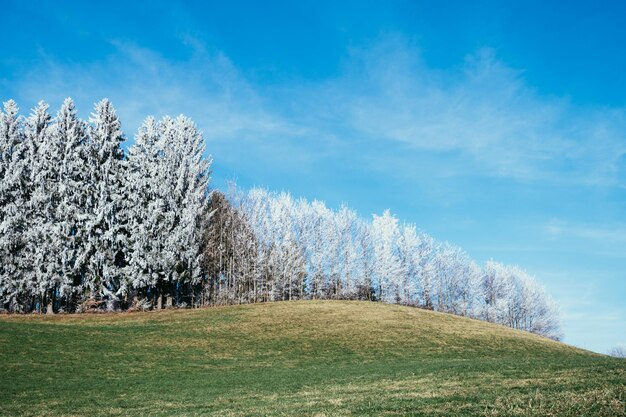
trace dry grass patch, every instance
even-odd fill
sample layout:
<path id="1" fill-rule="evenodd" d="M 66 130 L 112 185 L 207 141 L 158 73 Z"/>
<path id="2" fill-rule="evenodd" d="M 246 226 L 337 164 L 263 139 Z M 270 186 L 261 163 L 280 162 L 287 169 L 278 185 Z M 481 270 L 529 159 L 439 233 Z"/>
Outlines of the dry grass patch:
<path id="1" fill-rule="evenodd" d="M 308 301 L 138 313 L 40 316 L 0 316 L 0 415 L 222 415 L 226 416 L 271 415 L 438 415 L 540 415 L 540 411 L 565 415 L 572 411 L 611 413 L 623 406 L 626 362 L 597 355 L 524 332 L 482 322 L 413 308 L 363 302 Z"/>

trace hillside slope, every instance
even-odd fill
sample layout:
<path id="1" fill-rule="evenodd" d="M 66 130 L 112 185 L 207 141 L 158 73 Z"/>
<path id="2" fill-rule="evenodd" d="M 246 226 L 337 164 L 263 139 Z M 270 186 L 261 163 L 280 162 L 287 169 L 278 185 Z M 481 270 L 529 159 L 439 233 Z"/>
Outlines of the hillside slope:
<path id="1" fill-rule="evenodd" d="M 625 415 L 626 387 L 626 362 L 602 356 L 523 332 L 464 318 L 406 307 L 364 302 L 305 301 L 129 314 L 34 316 L 0 316 L 0 415 L 295 415 L 573 415 Z"/>

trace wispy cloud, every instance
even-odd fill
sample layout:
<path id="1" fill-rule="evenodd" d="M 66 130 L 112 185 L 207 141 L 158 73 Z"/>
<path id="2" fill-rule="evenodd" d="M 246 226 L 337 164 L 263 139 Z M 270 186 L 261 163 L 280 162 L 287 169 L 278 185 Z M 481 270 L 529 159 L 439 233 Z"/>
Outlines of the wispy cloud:
<path id="1" fill-rule="evenodd" d="M 600 243 L 611 245 L 619 244 L 626 245 L 626 227 L 620 224 L 611 226 L 607 225 L 583 224 L 578 224 L 558 219 L 552 219 L 546 224 L 545 229 L 548 236 L 554 238 L 576 238 L 589 241 L 593 241 L 595 244 Z"/>
<path id="2" fill-rule="evenodd" d="M 434 70 L 421 60 L 418 49 L 396 37 L 370 47 L 353 51 L 343 76 L 328 83 L 317 96 L 313 93 L 316 102 L 324 102 L 323 98 L 331 98 L 336 120 L 355 135 L 406 144 L 425 152 L 458 153 L 460 164 L 454 172 L 458 175 L 477 174 L 512 177 L 517 179 L 590 184 L 613 184 L 619 180 L 615 175 L 626 153 L 625 112 L 620 109 L 587 109 L 577 108 L 561 98 L 541 96 L 525 83 L 522 72 L 508 67 L 490 49 L 483 49 L 470 56 L 457 68 L 449 70 Z"/>
<path id="3" fill-rule="evenodd" d="M 542 96 L 526 84 L 522 71 L 511 68 L 499 60 L 493 50 L 481 49 L 454 68 L 443 70 L 430 67 L 420 57 L 419 48 L 398 36 L 389 36 L 373 44 L 350 50 L 339 75 L 323 81 L 303 84 L 288 82 L 280 85 L 262 86 L 249 81 L 224 54 L 212 51 L 196 38 L 186 35 L 180 44 L 189 51 L 187 59 L 171 61 L 154 51 L 120 41 L 112 41 L 114 52 L 102 60 L 84 63 L 66 63 L 42 54 L 41 63 L 13 83 L 13 90 L 31 106 L 41 97 L 57 103 L 66 95 L 74 96 L 83 108 L 105 95 L 113 100 L 127 124 L 135 128 L 147 114 L 177 114 L 183 112 L 195 118 L 209 140 L 249 140 L 269 152 L 284 149 L 306 159 L 348 153 L 353 158 L 367 163 L 383 157 L 393 160 L 397 175 L 403 175 L 402 170 L 415 169 L 413 161 L 406 158 L 401 150 L 408 149 L 409 155 L 420 153 L 432 176 L 448 177 L 478 175 L 567 184 L 624 185 L 626 178 L 626 112 L 622 109 L 598 109 L 578 108 L 562 98 Z M 438 163 L 429 162 L 429 155 L 434 155 Z"/>
<path id="4" fill-rule="evenodd" d="M 190 58 L 180 61 L 168 60 L 156 52 L 130 43 L 110 41 L 116 52 L 102 60 L 84 63 L 65 63 L 43 55 L 39 65 L 16 81 L 16 90 L 24 101 L 33 103 L 42 98 L 58 103 L 64 96 L 71 96 L 85 108 L 89 108 L 94 101 L 102 97 L 107 97 L 114 101 L 124 121 L 136 128 L 147 115 L 174 115 L 182 113 L 192 115 L 205 129 L 205 136 L 210 139 L 225 138 L 254 134 L 262 137 L 270 132 L 283 134 L 293 128 L 288 123 L 267 111 L 262 98 L 256 94 L 255 90 L 239 73 L 237 69 L 227 57 L 220 53 L 210 54 L 196 41 L 186 36 L 184 44 L 190 51 Z"/>

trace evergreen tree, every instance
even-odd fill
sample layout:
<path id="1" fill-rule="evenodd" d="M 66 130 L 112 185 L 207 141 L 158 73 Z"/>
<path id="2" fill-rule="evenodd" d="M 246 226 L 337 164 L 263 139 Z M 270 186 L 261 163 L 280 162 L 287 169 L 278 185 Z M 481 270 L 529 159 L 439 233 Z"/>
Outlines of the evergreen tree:
<path id="1" fill-rule="evenodd" d="M 179 246 L 176 250 L 179 254 L 178 263 L 175 269 L 181 282 L 196 284 L 202 280 L 202 261 L 203 253 L 201 245 L 206 224 L 207 197 L 208 193 L 210 161 L 204 157 L 205 147 L 203 138 L 191 119 L 181 116 L 176 119 L 177 134 L 180 156 L 180 161 L 175 192 L 175 196 L 181 203 L 175 207 L 179 210 L 176 232 L 169 236 L 172 247 Z"/>
<path id="2" fill-rule="evenodd" d="M 124 277 L 125 255 L 127 244 L 127 234 L 128 214 L 126 209 L 127 193 L 126 163 L 121 145 L 124 141 L 120 123 L 112 104 L 105 99 L 96 104 L 90 119 L 87 150 L 88 178 L 88 189 L 87 206 L 89 219 L 86 227 L 88 247 L 88 257 L 85 261 L 87 281 L 87 285 L 92 295 L 106 302 L 109 309 L 113 309 L 127 292 L 126 281 Z"/>
<path id="3" fill-rule="evenodd" d="M 204 158 L 204 144 L 201 135 L 191 120 L 183 115 L 175 119 L 165 118 L 161 123 L 160 129 L 163 164 L 163 171 L 168 174 L 162 179 L 160 186 L 164 192 L 164 214 L 162 223 L 164 228 L 165 240 L 162 254 L 165 264 L 163 280 L 157 286 L 158 298 L 156 307 L 162 307 L 162 297 L 166 295 L 168 304 L 172 304 L 172 299 L 177 297 L 182 286 L 196 284 L 202 280 L 202 263 L 203 251 L 201 247 L 204 232 L 206 211 L 210 161 Z"/>
<path id="4" fill-rule="evenodd" d="M 11 100 L 4 104 L 4 111 L 0 113 L 0 177 L 3 181 L 0 181 L 0 257 L 2 261 L 0 267 L 0 292 L 6 308 L 13 310 L 20 309 L 20 298 L 24 296 L 22 273 L 22 252 L 25 245 L 25 229 L 23 208 L 28 200 L 28 185 L 25 178 L 28 163 L 27 156 L 28 149 L 18 115 L 18 108 L 15 102 Z"/>
<path id="5" fill-rule="evenodd" d="M 82 292 L 89 284 L 84 278 L 84 269 L 89 256 L 89 243 L 87 239 L 88 210 L 91 202 L 90 194 L 94 186 L 90 181 L 88 167 L 89 152 L 85 123 L 78 118 L 73 101 L 67 97 L 58 113 L 50 146 L 51 158 L 49 162 L 53 165 L 59 163 L 58 167 L 51 166 L 49 170 L 50 180 L 55 181 L 58 174 L 57 190 L 51 183 L 51 191 L 59 194 L 53 197 L 54 216 L 52 220 L 52 243 L 48 253 L 47 277 L 42 286 L 47 299 L 48 312 L 52 312 L 53 306 L 60 297 L 72 297 L 76 291 Z M 61 159 L 57 159 L 57 152 L 61 154 Z"/>
<path id="6" fill-rule="evenodd" d="M 166 190 L 163 183 L 165 174 L 164 163 L 158 124 L 154 118 L 150 117 L 143 122 L 136 136 L 135 141 L 128 154 L 128 218 L 129 242 L 128 265 L 126 269 L 128 284 L 134 294 L 134 303 L 150 307 L 149 289 L 155 287 L 163 278 L 167 267 L 163 261 L 162 253 L 165 246 L 166 232 L 163 226 L 165 214 L 166 200 Z"/>
<path id="7" fill-rule="evenodd" d="M 53 141 L 54 136 L 51 127 L 52 119 L 46 103 L 41 100 L 32 111 L 26 122 L 25 134 L 29 146 L 28 153 L 28 181 L 30 185 L 29 201 L 25 208 L 26 212 L 25 219 L 27 225 L 25 233 L 26 241 L 23 257 L 24 265 L 22 272 L 25 285 L 33 296 L 34 309 L 41 311 L 44 295 L 41 284 L 45 282 L 49 276 L 48 265 L 52 248 L 57 244 L 54 240 L 54 228 L 55 208 L 57 204 L 59 171 L 63 155 Z"/>

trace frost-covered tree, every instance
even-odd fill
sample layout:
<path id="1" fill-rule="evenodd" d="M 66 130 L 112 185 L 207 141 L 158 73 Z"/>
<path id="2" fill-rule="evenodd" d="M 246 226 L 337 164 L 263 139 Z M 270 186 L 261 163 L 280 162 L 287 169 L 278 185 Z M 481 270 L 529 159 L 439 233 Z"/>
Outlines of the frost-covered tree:
<path id="1" fill-rule="evenodd" d="M 255 257 L 258 267 L 252 278 L 254 288 L 264 288 L 266 296 L 260 300 L 284 300 L 296 298 L 327 299 L 373 299 L 409 305 L 483 319 L 553 337 L 558 336 L 558 314 L 549 298 L 532 279 L 518 269 L 490 262 L 481 270 L 462 249 L 436 240 L 424 233 L 418 233 L 414 225 L 402 224 L 388 211 L 368 222 L 359 219 L 354 212 L 345 207 L 333 211 L 320 201 L 294 200 L 289 194 L 269 192 L 263 189 L 253 189 L 246 193 L 236 192 L 229 197 L 230 202 L 245 215 L 256 238 L 257 248 Z M 295 263 L 289 256 L 294 253 L 302 253 Z M 298 247 L 298 251 L 286 249 L 293 245 Z M 299 277 L 299 283 L 292 278 Z"/>
<path id="2" fill-rule="evenodd" d="M 163 227 L 167 234 L 162 254 L 166 266 L 163 279 L 157 287 L 158 296 L 157 305 L 162 306 L 162 296 L 167 297 L 166 303 L 171 304 L 173 299 L 177 297 L 181 286 L 198 283 L 202 278 L 202 249 L 200 243 L 203 237 L 204 218 L 207 206 L 207 193 L 210 163 L 204 156 L 204 144 L 200 132 L 188 117 L 180 116 L 175 119 L 166 118 L 161 122 L 160 129 L 163 168 L 167 174 L 162 180 L 161 188 L 168 191 L 165 195 L 164 206 Z"/>
<path id="3" fill-rule="evenodd" d="M 374 250 L 375 266 L 375 275 L 377 280 L 378 290 L 378 299 L 387 302 L 398 302 L 401 300 L 403 291 L 401 285 L 404 274 L 402 264 L 397 247 L 397 242 L 399 234 L 398 220 L 394 215 L 393 217 L 388 209 L 380 216 L 374 214 L 372 222 L 372 234 Z"/>
<path id="4" fill-rule="evenodd" d="M 309 209 L 311 219 L 311 223 L 306 240 L 309 246 L 310 268 L 311 274 L 310 279 L 311 295 L 313 299 L 323 298 L 325 295 L 325 291 L 329 286 L 329 271 L 328 264 L 332 262 L 331 254 L 334 244 L 332 213 L 321 201 L 313 201 Z"/>
<path id="5" fill-rule="evenodd" d="M 19 299 L 23 294 L 23 251 L 25 244 L 25 214 L 24 209 L 29 197 L 27 177 L 28 163 L 28 148 L 20 121 L 17 104 L 11 100 L 4 104 L 4 111 L 0 111 L 0 176 L 1 180 L 0 185 L 0 257 L 2 261 L 0 268 L 0 291 L 6 308 L 13 309 L 19 309 Z"/>
<path id="6" fill-rule="evenodd" d="M 480 288 L 482 305 L 478 316 L 484 320 L 498 323 L 518 329 L 525 330 L 556 339 L 560 339 L 560 332 L 557 309 L 554 303 L 541 287 L 524 271 L 516 267 L 488 261 L 483 268 Z"/>
<path id="7" fill-rule="evenodd" d="M 41 311 L 46 288 L 42 285 L 50 274 L 49 269 L 49 261 L 54 258 L 55 249 L 58 245 L 55 238 L 55 222 L 61 161 L 63 157 L 61 150 L 53 135 L 52 118 L 48 110 L 49 106 L 41 100 L 32 111 L 25 124 L 25 135 L 27 139 L 28 147 L 29 172 L 27 180 L 30 185 L 30 193 L 25 216 L 26 225 L 25 236 L 26 240 L 23 255 L 24 263 L 22 273 L 22 277 L 29 292 L 33 298 L 33 309 Z"/>
<path id="8" fill-rule="evenodd" d="M 258 264 L 257 259 L 257 245 L 254 233 L 243 213 L 229 202 L 224 194 L 218 191 L 213 191 L 210 200 L 211 218 L 208 226 L 205 231 L 204 258 L 204 265 L 208 275 L 207 287 L 202 296 L 202 303 L 225 304 L 252 302 L 256 301 L 257 293 L 256 281 Z"/>
<path id="9" fill-rule="evenodd" d="M 94 111 L 91 115 L 86 146 L 85 145 L 87 167 L 85 179 L 89 185 L 85 195 L 85 204 L 88 215 L 84 239 L 87 247 L 83 262 L 85 276 L 84 285 L 89 291 L 90 297 L 106 303 L 109 309 L 113 309 L 127 291 L 123 274 L 125 263 L 125 252 L 127 245 L 127 235 L 128 219 L 126 207 L 127 197 L 127 170 L 121 145 L 124 140 L 120 122 L 112 105 L 108 100 L 104 99 L 95 105 Z"/>
<path id="10" fill-rule="evenodd" d="M 255 236 L 256 244 L 256 258 L 257 266 L 255 270 L 254 277 L 256 281 L 255 288 L 255 300 L 262 302 L 270 300 L 270 295 L 274 280 L 270 261 L 274 235 L 269 212 L 270 195 L 265 189 L 256 188 L 251 190 L 236 200 L 237 206 L 244 214 Z"/>
<path id="11" fill-rule="evenodd" d="M 158 122 L 153 118 L 146 119 L 137 134 L 135 143 L 128 153 L 128 177 L 126 213 L 128 234 L 127 273 L 129 277 L 129 290 L 134 293 L 135 304 L 153 305 L 157 308 L 184 302 L 194 304 L 202 291 L 197 289 L 203 278 L 202 262 L 204 234 L 203 229 L 206 225 L 208 183 L 210 162 L 203 157 L 204 149 L 202 137 L 190 119 L 181 116 L 176 119 L 167 117 Z"/>
<path id="12" fill-rule="evenodd" d="M 49 306 L 63 296 L 68 297 L 73 292 L 81 292 L 85 288 L 96 291 L 91 282 L 85 278 L 85 270 L 90 254 L 90 243 L 88 239 L 90 215 L 90 209 L 93 205 L 92 191 L 99 185 L 93 183 L 90 174 L 90 152 L 86 124 L 78 118 L 74 103 L 69 97 L 64 102 L 56 117 L 51 146 L 59 146 L 52 151 L 62 155 L 58 169 L 57 192 L 53 222 L 53 246 L 49 254 L 47 281 L 44 286 L 47 292 L 47 297 Z"/>
<path id="13" fill-rule="evenodd" d="M 613 357 L 622 359 L 626 358 L 626 347 L 622 346 L 616 346 L 612 348 L 607 352 L 608 355 Z"/>
<path id="14" fill-rule="evenodd" d="M 561 338 L 557 307 L 541 286 L 527 273 L 523 270 L 517 267 L 509 266 L 510 278 L 512 281 L 513 292 L 509 298 L 505 324 L 514 328 L 528 331 L 558 340 Z"/>
<path id="15" fill-rule="evenodd" d="M 336 219 L 338 247 L 337 258 L 340 270 L 339 277 L 335 284 L 335 294 L 336 298 L 347 299 L 353 299 L 357 298 L 360 281 L 357 277 L 361 275 L 359 258 L 360 250 L 358 243 L 359 233 L 359 220 L 357 214 L 344 205 L 340 209 L 336 214 Z"/>
<path id="16" fill-rule="evenodd" d="M 448 312 L 459 315 L 471 315 L 475 298 L 475 290 L 479 274 L 479 268 L 469 257 L 464 251 L 459 248 L 445 243 L 439 247 L 437 256 L 438 262 L 436 289 L 437 301 L 435 308 L 440 311 Z"/>
<path id="17" fill-rule="evenodd" d="M 152 116 L 144 121 L 135 138 L 135 142 L 128 152 L 128 173 L 127 177 L 128 199 L 127 210 L 129 238 L 128 243 L 126 274 L 128 278 L 127 286 L 132 290 L 132 306 L 151 306 L 151 301 L 149 295 L 150 289 L 155 287 L 164 278 L 167 267 L 161 255 L 165 246 L 167 232 L 164 226 L 167 192 L 163 178 L 167 174 L 164 169 L 163 154 L 158 123 Z"/>
<path id="18" fill-rule="evenodd" d="M 374 296 L 374 270 L 374 250 L 370 225 L 363 220 L 359 220 L 357 227 L 356 237 L 355 241 L 356 247 L 355 251 L 358 253 L 358 260 L 359 264 L 358 273 L 355 280 L 356 294 L 357 299 L 372 301 Z"/>
<path id="19" fill-rule="evenodd" d="M 12 99 L 2 104 L 3 108 L 0 112 L 0 176 L 3 180 L 0 190 L 0 207 L 4 208 L 0 213 L 3 216 L 5 215 L 5 208 L 8 203 L 10 187 L 8 181 L 11 174 L 9 170 L 12 163 L 14 153 L 16 149 L 19 149 L 20 144 L 23 140 L 20 130 L 19 114 L 18 116 L 19 109 L 17 105 Z M 0 217 L 1 220 L 5 217 Z"/>
<path id="20" fill-rule="evenodd" d="M 493 261 L 488 261 L 484 266 L 482 271 L 480 291 L 481 289 L 481 307 L 480 317 L 484 320 L 499 323 L 504 323 L 510 295 L 513 293 L 512 280 L 509 274 L 508 268 L 504 265 Z"/>
<path id="21" fill-rule="evenodd" d="M 397 241 L 398 252 L 401 265 L 401 271 L 400 286 L 402 290 L 400 296 L 399 303 L 409 305 L 418 305 L 418 294 L 419 282 L 418 278 L 420 271 L 420 255 L 419 248 L 420 240 L 414 225 L 403 225 L 400 229 Z"/>

